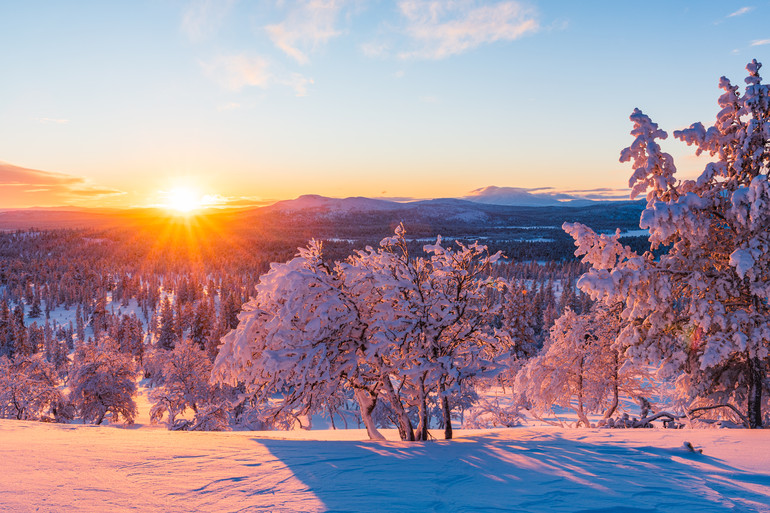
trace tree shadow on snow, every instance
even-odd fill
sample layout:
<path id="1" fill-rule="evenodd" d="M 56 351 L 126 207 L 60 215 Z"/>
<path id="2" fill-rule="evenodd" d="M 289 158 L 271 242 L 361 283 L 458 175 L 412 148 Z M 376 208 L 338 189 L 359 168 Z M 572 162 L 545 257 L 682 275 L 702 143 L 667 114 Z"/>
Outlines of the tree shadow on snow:
<path id="1" fill-rule="evenodd" d="M 296 477 L 331 511 L 514 511 L 537 512 L 563 511 L 588 513 L 621 512 L 640 513 L 678 511 L 720 512 L 727 511 L 770 511 L 770 474 L 752 474 L 705 455 L 687 452 L 684 448 L 628 447 L 613 443 L 601 444 L 564 439 L 555 433 L 524 435 L 514 430 L 446 441 L 415 443 L 386 442 L 310 441 L 255 439 L 291 470 Z"/>

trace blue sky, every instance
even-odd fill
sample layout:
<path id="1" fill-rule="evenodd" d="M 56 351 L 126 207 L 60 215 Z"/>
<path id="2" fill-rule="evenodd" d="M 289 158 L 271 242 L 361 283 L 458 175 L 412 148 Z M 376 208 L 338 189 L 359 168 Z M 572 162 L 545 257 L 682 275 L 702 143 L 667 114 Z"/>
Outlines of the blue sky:
<path id="1" fill-rule="evenodd" d="M 638 106 L 669 132 L 697 121 L 712 122 L 717 110 L 718 80 L 723 74 L 742 86 L 746 63 L 753 58 L 770 63 L 770 2 L 579 2 L 318 0 L 314 1 L 204 1 L 158 0 L 126 2 L 7 1 L 0 4 L 0 162 L 0 202 L 12 207 L 37 204 L 138 205 L 158 202 L 164 191 L 183 186 L 231 203 L 270 201 L 311 193 L 335 196 L 441 197 L 466 195 L 470 190 L 490 185 L 567 190 L 626 187 L 631 169 L 618 163 L 619 151 L 630 143 L 628 115 Z M 702 166 L 685 146 L 668 144 L 684 177 L 696 174 Z"/>

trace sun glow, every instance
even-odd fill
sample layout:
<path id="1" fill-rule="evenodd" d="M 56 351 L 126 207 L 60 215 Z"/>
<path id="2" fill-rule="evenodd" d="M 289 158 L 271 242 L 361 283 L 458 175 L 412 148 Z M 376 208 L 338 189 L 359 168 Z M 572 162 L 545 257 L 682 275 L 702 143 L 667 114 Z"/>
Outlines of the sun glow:
<path id="1" fill-rule="evenodd" d="M 168 191 L 164 207 L 176 213 L 181 214 L 188 215 L 199 209 L 203 206 L 201 196 L 194 189 L 187 187 L 176 187 Z"/>

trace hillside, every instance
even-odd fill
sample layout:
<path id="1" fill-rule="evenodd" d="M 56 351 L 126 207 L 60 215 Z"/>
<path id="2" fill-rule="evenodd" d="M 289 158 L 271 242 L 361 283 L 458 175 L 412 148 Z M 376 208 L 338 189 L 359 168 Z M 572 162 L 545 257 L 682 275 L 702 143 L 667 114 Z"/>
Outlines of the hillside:
<path id="1" fill-rule="evenodd" d="M 364 441 L 363 430 L 267 432 L 170 432 L 163 429 L 127 429 L 0 420 L 0 457 L 5 464 L 0 489 L 0 509 L 8 511 L 199 511 L 299 512 L 448 511 L 606 512 L 723 511 L 770 512 L 770 476 L 766 464 L 770 441 L 760 430 L 574 430 L 542 427 L 459 432 L 456 440 L 418 443 Z M 704 453 L 691 453 L 682 446 L 688 441 Z"/>
<path id="2" fill-rule="evenodd" d="M 285 201 L 266 207 L 238 210 L 208 210 L 190 218 L 173 215 L 159 209 L 86 210 L 31 209 L 0 211 L 0 230 L 65 229 L 131 230 L 151 234 L 193 228 L 240 240 L 257 239 L 290 252 L 312 238 L 325 240 L 330 251 L 335 257 L 343 256 L 355 248 L 376 244 L 400 223 L 404 224 L 416 250 L 439 235 L 450 241 L 479 242 L 488 245 L 492 251 L 501 250 L 515 260 L 547 260 L 571 258 L 574 248 L 572 241 L 561 229 L 563 222 L 581 222 L 598 231 L 613 232 L 617 228 L 632 235 L 638 235 L 638 223 L 643 204 L 639 202 L 599 202 L 578 206 L 523 206 L 491 204 L 452 198 L 427 200 L 404 203 L 368 198 L 327 198 L 319 196 L 303 196 L 293 200 Z M 636 249 L 643 248 L 644 242 L 631 240 Z"/>

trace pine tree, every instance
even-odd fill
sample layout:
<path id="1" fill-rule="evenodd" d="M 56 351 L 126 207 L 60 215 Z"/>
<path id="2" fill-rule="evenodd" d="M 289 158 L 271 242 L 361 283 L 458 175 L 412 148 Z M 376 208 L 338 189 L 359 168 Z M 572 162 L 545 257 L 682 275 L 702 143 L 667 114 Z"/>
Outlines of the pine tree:
<path id="1" fill-rule="evenodd" d="M 11 312 L 8 303 L 4 298 L 0 303 L 0 357 L 5 356 L 12 358 L 15 353 L 13 327 Z"/>
<path id="2" fill-rule="evenodd" d="M 213 312 L 212 306 L 206 298 L 202 298 L 195 309 L 192 323 L 190 339 L 202 349 L 206 349 L 206 342 L 212 330 Z"/>
<path id="3" fill-rule="evenodd" d="M 157 344 L 159 348 L 167 350 L 173 349 L 176 338 L 174 323 L 174 310 L 167 295 L 163 300 L 161 305 L 161 309 L 158 321 L 158 335 Z"/>
<path id="4" fill-rule="evenodd" d="M 106 306 L 107 304 L 106 297 L 100 297 L 95 303 L 93 312 L 91 316 L 91 325 L 96 339 L 100 338 L 100 334 L 107 329 L 107 313 Z"/>
<path id="5" fill-rule="evenodd" d="M 81 305 L 79 302 L 76 309 L 76 333 L 78 341 L 81 344 L 85 342 L 85 325 Z"/>
<path id="6" fill-rule="evenodd" d="M 238 325 L 238 315 L 241 311 L 241 307 L 239 301 L 234 292 L 230 292 L 221 303 L 220 308 L 220 318 L 223 325 L 229 330 L 235 329 Z"/>
<path id="7" fill-rule="evenodd" d="M 36 292 L 33 299 L 28 316 L 30 318 L 36 319 L 41 317 L 42 313 L 41 303 L 39 294 Z"/>

